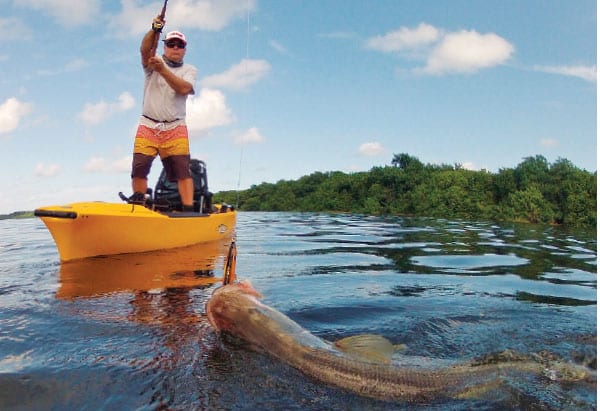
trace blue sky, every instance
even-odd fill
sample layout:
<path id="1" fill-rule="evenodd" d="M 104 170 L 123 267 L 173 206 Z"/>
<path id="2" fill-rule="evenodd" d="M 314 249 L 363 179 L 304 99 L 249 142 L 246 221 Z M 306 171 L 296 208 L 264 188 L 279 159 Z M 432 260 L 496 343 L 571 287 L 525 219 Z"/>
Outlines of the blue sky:
<path id="1" fill-rule="evenodd" d="M 375 166 L 389 165 L 394 153 L 408 153 L 427 163 L 463 164 L 466 168 L 491 170 L 516 166 L 524 157 L 540 154 L 552 162 L 561 157 L 590 172 L 597 169 L 596 1 L 590 0 L 455 0 L 449 1 L 427 0 L 169 0 L 165 31 L 182 30 L 189 40 L 186 61 L 199 68 L 195 96 L 187 101 L 192 156 L 207 161 L 211 191 L 243 189 L 258 183 L 298 178 L 316 171 L 365 171 Z M 162 6 L 162 1 L 1 0 L 3 39 L 0 49 L 0 139 L 5 157 L 0 166 L 5 194 L 0 199 L 0 213 L 78 201 L 118 201 L 117 192 L 131 193 L 129 171 L 134 134 L 141 108 L 143 78 L 139 55 L 139 41 Z M 153 187 L 162 165 L 156 159 L 149 181 Z"/>

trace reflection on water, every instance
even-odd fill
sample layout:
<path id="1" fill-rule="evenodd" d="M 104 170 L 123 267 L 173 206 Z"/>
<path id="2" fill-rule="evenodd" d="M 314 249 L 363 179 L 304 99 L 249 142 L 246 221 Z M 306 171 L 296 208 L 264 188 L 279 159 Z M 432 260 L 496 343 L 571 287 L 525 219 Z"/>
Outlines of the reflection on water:
<path id="1" fill-rule="evenodd" d="M 152 338 L 151 352 L 144 352 L 152 358 L 134 360 L 135 366 L 150 372 L 146 384 L 153 389 L 145 388 L 153 408 L 162 408 L 173 401 L 170 393 L 178 390 L 178 379 L 172 379 L 169 375 L 189 365 L 189 361 L 197 355 L 197 344 L 199 336 L 212 334 L 201 311 L 203 304 L 198 304 L 198 297 L 205 299 L 211 286 L 222 281 L 222 270 L 230 239 L 222 241 L 156 252 L 98 257 L 61 264 L 60 272 L 60 286 L 56 294 L 56 298 L 69 300 L 93 297 L 96 301 L 122 293 L 127 294 L 129 312 L 107 309 L 103 312 L 98 305 L 94 305 L 93 311 L 80 311 L 79 315 L 107 321 L 129 321 L 150 327 Z"/>
<path id="2" fill-rule="evenodd" d="M 70 298 L 99 296 L 110 293 L 127 291 L 146 292 L 156 289 L 189 288 L 212 284 L 222 279 L 214 279 L 214 270 L 218 259 L 222 260 L 230 241 L 226 239 L 220 241 L 174 249 L 143 253 L 127 254 L 96 257 L 63 263 L 60 269 L 60 287 L 56 294 L 57 298 Z"/>
<path id="3" fill-rule="evenodd" d="M 53 241 L 39 220 L 5 220 L 0 224 L 0 409 L 397 409 L 594 409 L 596 405 L 596 380 L 567 386 L 548 380 L 507 381 L 510 389 L 497 396 L 489 395 L 477 400 L 457 400 L 425 406 L 374 401 L 312 382 L 299 372 L 250 349 L 241 342 L 217 339 L 207 321 L 203 307 L 222 276 L 227 243 L 153 253 L 96 258 L 60 264 Z M 507 349 L 529 353 L 547 351 L 563 359 L 596 369 L 596 235 L 592 232 L 528 225 L 343 215 L 277 213 L 239 213 L 237 231 L 237 277 L 251 279 L 268 304 L 286 314 L 317 335 L 330 341 L 360 333 L 376 333 L 408 348 L 401 354 L 418 361 L 455 362 Z"/>

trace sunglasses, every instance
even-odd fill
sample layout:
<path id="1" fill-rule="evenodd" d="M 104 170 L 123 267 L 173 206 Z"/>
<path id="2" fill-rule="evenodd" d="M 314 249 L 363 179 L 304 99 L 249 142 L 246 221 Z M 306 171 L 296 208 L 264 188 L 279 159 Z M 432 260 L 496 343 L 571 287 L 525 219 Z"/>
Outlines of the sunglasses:
<path id="1" fill-rule="evenodd" d="M 183 43 L 179 41 L 167 41 L 169 42 L 165 42 L 165 46 L 169 48 L 172 48 L 177 47 L 180 49 L 185 49 L 186 47 L 187 46 Z"/>

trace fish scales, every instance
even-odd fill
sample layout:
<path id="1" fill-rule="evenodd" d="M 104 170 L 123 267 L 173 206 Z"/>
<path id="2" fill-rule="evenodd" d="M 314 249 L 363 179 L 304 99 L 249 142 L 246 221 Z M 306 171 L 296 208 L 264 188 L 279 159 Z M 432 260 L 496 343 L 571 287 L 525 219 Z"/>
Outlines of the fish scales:
<path id="1" fill-rule="evenodd" d="M 206 311 L 209 321 L 218 332 L 226 332 L 248 342 L 254 347 L 262 350 L 317 380 L 369 397 L 386 400 L 400 400 L 412 402 L 430 402 L 444 398 L 471 398 L 498 387 L 510 375 L 520 373 L 530 373 L 543 376 L 548 372 L 546 365 L 525 355 L 510 353 L 491 356 L 495 360 L 467 362 L 439 368 L 408 367 L 396 362 L 385 364 L 365 360 L 338 350 L 335 345 L 315 336 L 285 315 L 258 301 L 260 295 L 247 281 L 218 288 L 207 303 Z"/>

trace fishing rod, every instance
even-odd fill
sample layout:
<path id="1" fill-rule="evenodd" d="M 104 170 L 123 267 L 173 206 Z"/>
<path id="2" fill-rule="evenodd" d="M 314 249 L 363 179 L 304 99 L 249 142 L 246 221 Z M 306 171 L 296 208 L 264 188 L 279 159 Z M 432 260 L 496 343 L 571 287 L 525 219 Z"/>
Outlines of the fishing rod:
<path id="1" fill-rule="evenodd" d="M 160 37 L 160 33 L 161 33 L 164 26 L 164 20 L 166 15 L 166 11 L 167 5 L 168 0 L 165 0 L 161 11 L 160 16 L 161 23 L 159 23 L 153 22 L 152 27 L 153 30 L 155 35 L 154 40 L 153 46 L 151 50 L 151 55 L 154 56 L 158 47 L 158 42 Z"/>
<path id="2" fill-rule="evenodd" d="M 237 249 L 235 240 L 234 238 L 230 244 L 224 269 L 224 273 L 222 283 L 224 285 L 233 284 L 236 280 L 236 269 Z"/>

